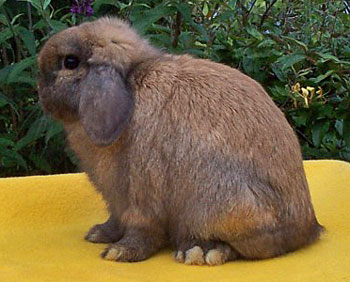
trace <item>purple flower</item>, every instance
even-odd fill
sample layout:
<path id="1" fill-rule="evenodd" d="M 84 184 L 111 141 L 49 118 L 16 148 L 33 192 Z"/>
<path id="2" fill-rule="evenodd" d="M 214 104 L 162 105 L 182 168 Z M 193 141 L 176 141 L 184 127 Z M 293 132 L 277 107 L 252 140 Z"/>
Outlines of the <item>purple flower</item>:
<path id="1" fill-rule="evenodd" d="M 93 15 L 94 11 L 91 5 L 93 1 L 94 0 L 74 0 L 74 2 L 71 7 L 70 12 L 73 14 L 80 14 L 80 15 L 89 17 Z"/>

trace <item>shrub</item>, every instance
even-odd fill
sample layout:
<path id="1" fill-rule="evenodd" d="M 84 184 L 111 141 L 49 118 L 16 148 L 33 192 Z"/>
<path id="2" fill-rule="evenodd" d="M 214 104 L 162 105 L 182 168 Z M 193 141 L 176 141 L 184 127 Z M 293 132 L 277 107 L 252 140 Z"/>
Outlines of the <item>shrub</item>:
<path id="1" fill-rule="evenodd" d="M 76 171 L 76 161 L 72 153 L 64 147 L 63 127 L 43 114 L 38 103 L 36 87 L 37 77 L 36 56 L 42 45 L 51 35 L 69 26 L 104 15 L 117 15 L 132 22 L 135 27 L 155 45 L 175 53 L 189 53 L 202 58 L 208 58 L 238 68 L 261 83 L 283 111 L 297 133 L 306 159 L 321 158 L 332 158 L 350 160 L 350 36 L 348 32 L 350 25 L 350 1 L 282 1 L 278 0 L 260 1 L 231 0 L 227 1 L 160 1 L 156 0 L 138 1 L 95 0 L 92 4 L 94 11 L 92 18 L 76 13 L 78 8 L 71 9 L 72 1 L 28 0 L 24 1 L 0 0 L 0 22 L 2 26 L 0 33 L 1 52 L 0 89 L 0 154 L 1 176 L 56 173 Z"/>

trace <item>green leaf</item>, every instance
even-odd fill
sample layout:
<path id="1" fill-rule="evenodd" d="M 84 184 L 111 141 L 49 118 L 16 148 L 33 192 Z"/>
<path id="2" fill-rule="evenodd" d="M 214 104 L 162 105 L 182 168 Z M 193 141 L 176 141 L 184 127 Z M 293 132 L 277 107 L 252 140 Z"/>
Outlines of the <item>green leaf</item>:
<path id="1" fill-rule="evenodd" d="M 46 9 L 50 4 L 51 0 L 45 0 L 43 6 L 43 10 L 47 10 Z"/>
<path id="2" fill-rule="evenodd" d="M 317 147 L 319 147 L 322 139 L 328 130 L 330 125 L 330 123 L 329 121 L 321 120 L 322 121 L 317 121 L 315 125 L 313 126 L 311 130 L 312 134 L 312 138 L 313 144 Z"/>
<path id="3" fill-rule="evenodd" d="M 43 11 L 42 10 L 41 3 L 40 1 L 42 0 L 19 0 L 21 1 L 28 2 L 39 12 Z"/>
<path id="4" fill-rule="evenodd" d="M 270 87 L 268 88 L 269 92 L 274 100 L 275 100 L 275 102 L 282 104 L 286 102 L 289 99 L 290 95 L 290 89 L 288 88 L 276 85 L 272 87 Z"/>
<path id="5" fill-rule="evenodd" d="M 302 61 L 306 58 L 305 54 L 295 53 L 291 54 L 289 54 L 282 57 L 278 59 L 276 63 L 277 63 L 281 66 L 281 70 L 284 70 L 292 66 L 297 63 L 301 62 Z"/>
<path id="6" fill-rule="evenodd" d="M 202 24 L 198 24 L 193 22 L 192 26 L 199 32 L 200 32 L 201 37 L 202 41 L 207 42 L 208 42 L 209 38 L 207 30 Z"/>
<path id="7" fill-rule="evenodd" d="M 320 75 L 315 78 L 311 78 L 310 81 L 314 82 L 316 84 L 320 83 L 321 81 L 325 79 L 331 75 L 336 71 L 333 70 L 329 70 L 328 72 L 322 75 Z"/>
<path id="8" fill-rule="evenodd" d="M 333 60 L 331 61 L 339 62 L 339 59 L 337 57 L 330 54 L 318 52 L 315 53 L 320 56 L 322 58 L 326 60 Z"/>
<path id="9" fill-rule="evenodd" d="M 0 147 L 0 157 L 1 155 L 0 163 L 2 163 L 8 159 L 14 161 L 15 161 L 15 163 L 27 170 L 27 164 L 23 157 L 15 151 L 6 149 L 7 148 Z"/>
<path id="10" fill-rule="evenodd" d="M 95 0 L 93 3 L 93 8 L 96 13 L 99 11 L 102 5 L 108 5 L 113 6 L 119 8 L 120 8 L 120 4 L 119 1 L 111 0 Z"/>
<path id="11" fill-rule="evenodd" d="M 0 32 L 0 44 L 1 44 L 9 39 L 13 37 L 13 35 L 12 31 L 8 28 L 5 29 Z"/>
<path id="12" fill-rule="evenodd" d="M 5 106 L 9 104 L 8 100 L 6 96 L 0 92 L 0 108 Z"/>
<path id="13" fill-rule="evenodd" d="M 33 87 L 35 87 L 37 84 L 37 80 L 31 77 L 32 73 L 29 73 L 25 71 L 23 71 L 16 79 L 15 81 L 9 81 L 9 83 L 23 83 L 28 84 Z"/>
<path id="14" fill-rule="evenodd" d="M 156 24 L 152 24 L 151 28 L 148 30 L 150 31 L 150 35 L 154 35 L 154 33 L 158 34 L 162 34 L 166 33 L 169 38 L 170 41 L 171 39 L 170 37 L 171 29 L 168 27 Z M 147 36 L 149 36 L 148 34 Z"/>
<path id="15" fill-rule="evenodd" d="M 171 45 L 171 37 L 167 35 L 161 34 L 152 34 L 148 36 L 147 36 L 151 42 L 160 48 L 166 46 L 170 47 Z"/>
<path id="16" fill-rule="evenodd" d="M 305 114 L 300 114 L 292 117 L 295 124 L 295 125 L 299 127 L 300 126 L 305 126 L 307 122 L 308 116 Z"/>
<path id="17" fill-rule="evenodd" d="M 323 60 L 323 62 L 329 61 L 329 60 L 334 62 L 338 64 L 341 64 L 350 66 L 350 62 L 349 61 L 345 61 L 341 60 L 335 56 L 327 53 L 316 52 L 316 54 L 320 56 Z"/>
<path id="18" fill-rule="evenodd" d="M 294 38 L 286 36 L 282 36 L 283 39 L 286 39 L 290 41 L 303 48 L 305 51 L 309 51 L 309 50 L 306 44 L 298 40 L 297 40 Z"/>
<path id="19" fill-rule="evenodd" d="M 272 66 L 272 70 L 278 79 L 283 82 L 287 81 L 287 77 L 281 68 L 278 64 L 273 64 Z"/>
<path id="20" fill-rule="evenodd" d="M 3 5 L 3 4 L 8 0 L 0 0 L 0 9 Z"/>
<path id="21" fill-rule="evenodd" d="M 254 60 L 254 57 L 251 53 L 249 57 L 248 55 L 243 57 L 242 64 L 245 73 L 246 73 L 251 75 L 255 73 L 259 70 L 259 65 L 258 65 L 256 60 Z"/>
<path id="22" fill-rule="evenodd" d="M 12 26 L 15 25 L 16 20 L 22 16 L 23 15 L 25 14 L 22 13 L 20 14 L 18 14 L 14 17 L 13 18 L 11 21 L 11 24 Z"/>
<path id="23" fill-rule="evenodd" d="M 1 92 L 0 93 L 0 101 L 5 105 L 10 105 L 13 111 L 17 114 L 18 114 L 17 107 L 16 109 L 17 105 L 15 105 L 14 101 L 13 101 L 8 97 Z"/>
<path id="24" fill-rule="evenodd" d="M 16 145 L 15 150 L 18 151 L 30 144 L 38 139 L 42 137 L 43 133 L 46 129 L 47 125 L 47 119 L 45 116 L 41 116 L 34 122 L 32 124 L 28 130 L 26 135 L 21 139 L 19 141 Z"/>
<path id="25" fill-rule="evenodd" d="M 9 84 L 10 83 L 19 81 L 17 79 L 18 77 L 21 73 L 22 72 L 29 67 L 30 67 L 36 63 L 36 57 L 34 56 L 27 58 L 13 65 L 13 68 L 12 68 L 7 80 Z"/>
<path id="26" fill-rule="evenodd" d="M 54 33 L 56 33 L 62 30 L 67 28 L 68 27 L 67 24 L 61 22 L 56 20 L 51 20 L 49 21 L 51 28 L 52 28 Z"/>
<path id="27" fill-rule="evenodd" d="M 192 24 L 193 22 L 191 12 L 191 10 L 188 3 L 180 2 L 182 3 L 177 4 L 176 7 L 178 11 L 179 11 L 186 22 Z"/>
<path id="28" fill-rule="evenodd" d="M 17 161 L 14 160 L 4 156 L 5 157 L 1 157 L 1 148 L 0 151 L 0 167 L 3 168 L 10 168 L 17 167 Z M 2 170 L 4 169 L 1 170 L 6 172 L 6 170 Z M 6 174 L 5 175 L 6 177 Z"/>
<path id="29" fill-rule="evenodd" d="M 5 15 L 4 14 L 0 14 L 0 23 L 4 25 L 8 25 L 8 23 Z"/>
<path id="30" fill-rule="evenodd" d="M 336 120 L 335 127 L 337 131 L 340 136 L 343 136 L 343 128 L 344 120 Z"/>
<path id="31" fill-rule="evenodd" d="M 31 56 L 35 56 L 36 52 L 36 48 L 35 39 L 33 33 L 31 32 L 27 29 L 23 27 L 22 26 L 19 30 L 19 34 L 21 38 L 29 52 Z"/>
<path id="32" fill-rule="evenodd" d="M 204 4 L 202 11 L 203 15 L 206 16 L 208 15 L 209 9 L 208 5 L 205 1 Z"/>
<path id="33" fill-rule="evenodd" d="M 37 168 L 48 173 L 51 173 L 52 170 L 50 165 L 48 161 L 44 158 L 41 156 L 32 153 L 29 157 L 30 160 L 34 163 Z"/>
<path id="34" fill-rule="evenodd" d="M 264 37 L 257 29 L 251 27 L 247 28 L 248 35 L 249 33 L 251 36 L 259 41 L 261 41 L 265 38 Z"/>
<path id="35" fill-rule="evenodd" d="M 46 21 L 42 19 L 38 20 L 37 22 L 33 23 L 33 30 L 38 30 L 46 28 L 48 25 Z"/>
<path id="36" fill-rule="evenodd" d="M 333 151 L 337 150 L 337 144 L 339 140 L 338 140 L 334 131 L 332 132 L 327 132 L 322 139 L 322 145 L 324 145 L 328 150 Z"/>
<path id="37" fill-rule="evenodd" d="M 349 57 L 350 57 L 350 47 L 349 46 L 345 46 L 343 52 L 344 56 Z"/>
<path id="38" fill-rule="evenodd" d="M 257 45 L 258 48 L 273 48 L 271 47 L 276 45 L 276 42 L 270 39 L 266 39 L 264 40 Z"/>
<path id="39" fill-rule="evenodd" d="M 0 146 L 6 147 L 9 146 L 14 147 L 15 145 L 15 144 L 12 140 L 5 138 L 1 138 L 0 136 Z"/>
<path id="40" fill-rule="evenodd" d="M 233 10 L 236 9 L 236 2 L 237 4 L 238 0 L 229 0 L 228 3 L 229 7 Z"/>
<path id="41" fill-rule="evenodd" d="M 142 34 L 143 34 L 149 29 L 152 24 L 156 22 L 162 18 L 164 18 L 172 14 L 176 11 L 176 7 L 168 5 L 168 3 L 162 3 L 151 9 L 147 10 L 142 13 L 143 14 L 137 12 L 133 12 L 130 17 L 133 23 L 134 23 L 134 27 Z"/>
<path id="42" fill-rule="evenodd" d="M 350 114 L 348 111 L 347 115 L 344 120 L 343 125 L 343 138 L 345 142 L 346 146 L 350 148 Z"/>
<path id="43" fill-rule="evenodd" d="M 63 127 L 61 123 L 56 121 L 50 120 L 46 134 L 45 139 L 46 144 L 48 143 L 51 138 L 60 133 L 63 131 Z"/>

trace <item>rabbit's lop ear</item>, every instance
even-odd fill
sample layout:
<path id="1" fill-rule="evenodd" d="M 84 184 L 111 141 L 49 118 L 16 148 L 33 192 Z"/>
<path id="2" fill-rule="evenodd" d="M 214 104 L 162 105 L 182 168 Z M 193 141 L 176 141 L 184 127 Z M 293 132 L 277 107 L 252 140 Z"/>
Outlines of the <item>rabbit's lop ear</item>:
<path id="1" fill-rule="evenodd" d="M 134 103 L 132 94 L 128 88 L 121 74 L 116 69 L 111 66 L 103 65 L 92 65 L 86 78 L 81 84 L 80 91 L 79 114 L 81 122 L 87 134 L 96 145 L 101 146 L 107 146 L 114 142 L 121 135 L 133 113 Z"/>

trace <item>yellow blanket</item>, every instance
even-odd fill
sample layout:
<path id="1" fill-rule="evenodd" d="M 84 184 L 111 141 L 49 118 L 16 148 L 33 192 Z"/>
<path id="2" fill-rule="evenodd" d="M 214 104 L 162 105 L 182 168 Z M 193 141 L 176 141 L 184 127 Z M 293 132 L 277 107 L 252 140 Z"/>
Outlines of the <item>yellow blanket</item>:
<path id="1" fill-rule="evenodd" d="M 169 281 L 190 282 L 202 282 L 211 281 L 216 282 L 235 281 L 254 282 L 314 282 L 350 281 L 350 164 L 337 161 L 305 161 L 305 167 L 317 216 L 321 224 L 328 230 L 317 243 L 309 247 L 278 258 L 261 261 L 234 261 L 221 266 L 212 267 L 204 266 L 187 266 L 174 262 L 171 250 L 164 250 L 146 261 L 137 263 L 120 263 L 103 260 L 99 255 L 106 246 L 102 244 L 93 244 L 83 240 L 84 235 L 91 225 L 104 221 L 107 217 L 103 203 L 90 184 L 84 174 L 76 174 L 0 179 L 0 282 L 81 282 L 119 281 L 126 282 L 165 282 Z"/>

